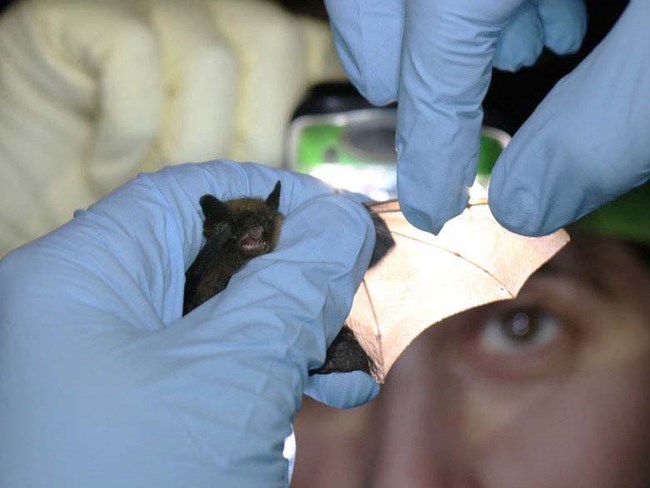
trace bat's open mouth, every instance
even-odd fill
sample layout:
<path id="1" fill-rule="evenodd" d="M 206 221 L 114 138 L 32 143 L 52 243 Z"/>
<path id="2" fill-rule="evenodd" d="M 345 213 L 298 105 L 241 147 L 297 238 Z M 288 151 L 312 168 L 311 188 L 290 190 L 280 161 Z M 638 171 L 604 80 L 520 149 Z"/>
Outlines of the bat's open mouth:
<path id="1" fill-rule="evenodd" d="M 264 239 L 263 230 L 263 226 L 256 226 L 249 230 L 243 235 L 239 239 L 239 245 L 241 250 L 248 252 L 255 252 L 266 251 L 267 243 Z"/>

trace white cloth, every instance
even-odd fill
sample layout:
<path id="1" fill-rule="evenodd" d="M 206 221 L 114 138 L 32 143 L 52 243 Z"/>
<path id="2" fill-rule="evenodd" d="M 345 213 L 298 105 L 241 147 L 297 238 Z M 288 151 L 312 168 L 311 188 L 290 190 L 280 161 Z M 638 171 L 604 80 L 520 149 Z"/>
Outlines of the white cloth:
<path id="1" fill-rule="evenodd" d="M 317 81 L 343 78 L 326 23 L 291 15 L 274 4 L 258 0 L 95 0 L 22 0 L 0 17 L 0 256 L 70 219 L 75 208 L 86 206 L 141 171 L 155 170 L 167 164 L 227 157 L 279 166 L 282 160 L 283 139 L 289 116 L 307 87 Z"/>

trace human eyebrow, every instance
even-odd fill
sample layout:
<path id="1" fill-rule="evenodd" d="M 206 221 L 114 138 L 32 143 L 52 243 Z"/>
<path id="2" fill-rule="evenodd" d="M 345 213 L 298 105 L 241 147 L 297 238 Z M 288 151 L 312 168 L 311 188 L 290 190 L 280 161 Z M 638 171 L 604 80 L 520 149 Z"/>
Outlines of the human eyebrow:
<path id="1" fill-rule="evenodd" d="M 567 245 L 560 253 L 541 267 L 533 276 L 561 277 L 569 279 L 589 288 L 593 292 L 607 299 L 615 299 L 628 298 L 631 288 L 640 294 L 644 288 L 643 281 L 644 269 L 648 269 L 636 250 L 628 243 L 607 239 L 602 239 L 582 236 L 578 236 Z M 620 269 L 625 269 L 630 272 L 622 273 Z M 646 257 L 650 255 L 645 247 Z"/>
<path id="2" fill-rule="evenodd" d="M 558 256 L 546 263 L 531 276 L 531 282 L 536 278 L 563 278 L 586 285 L 594 292 L 603 295 L 609 296 L 611 293 L 607 284 L 607 279 L 603 279 L 600 272 L 593 272 L 593 268 L 585 266 L 580 261 L 576 262 L 574 256 Z"/>

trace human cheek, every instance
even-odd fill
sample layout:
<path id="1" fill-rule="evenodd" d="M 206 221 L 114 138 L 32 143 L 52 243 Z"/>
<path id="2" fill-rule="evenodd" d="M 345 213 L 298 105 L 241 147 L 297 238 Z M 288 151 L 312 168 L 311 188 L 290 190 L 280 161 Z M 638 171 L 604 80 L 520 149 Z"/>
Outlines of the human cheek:
<path id="1" fill-rule="evenodd" d="M 457 408 L 462 414 L 459 434 L 470 449 L 479 449 L 494 436 L 507 427 L 519 416 L 547 397 L 573 370 L 581 339 L 580 334 L 561 313 L 540 305 L 539 299 L 492 306 L 467 314 L 465 323 L 457 329 L 454 356 L 449 359 L 450 374 L 457 381 L 461 395 Z"/>
<path id="2" fill-rule="evenodd" d="M 610 370 L 584 370 L 577 373 L 540 401 L 523 410 L 483 444 L 476 458 L 480 463 L 477 467 L 487 487 L 541 487 L 554 486 L 589 487 L 598 486 L 645 487 L 650 479 L 646 457 L 650 451 L 650 429 L 647 420 L 650 409 L 650 390 L 646 384 L 650 373 L 650 354 L 629 359 Z"/>
<path id="3" fill-rule="evenodd" d="M 453 327 L 451 319 L 426 331 L 411 344 L 390 371 L 379 398 L 380 406 L 376 421 L 380 432 L 380 441 L 376 446 L 372 485 L 377 488 L 401 486 L 429 488 L 456 486 L 474 486 L 470 472 L 464 469 L 458 454 L 462 449 L 458 434 L 461 419 L 459 410 L 460 392 L 458 383 L 448 369 L 447 353 L 449 344 L 447 331 Z"/>
<path id="4" fill-rule="evenodd" d="M 517 300 L 508 304 L 489 307 L 483 316 L 477 315 L 459 330 L 456 358 L 452 363 L 463 393 L 459 406 L 463 410 L 460 437 L 465 441 L 471 468 L 488 487 L 605 486 L 637 487 L 648 486 L 647 455 L 650 451 L 647 416 L 650 411 L 650 388 L 646 385 L 650 374 L 650 344 L 647 324 L 639 310 L 624 302 L 607 302 L 603 298 L 583 293 L 575 283 L 555 279 L 547 282 L 541 279 Z M 526 341 L 519 341 L 502 327 L 500 336 L 493 318 L 501 319 L 501 326 L 520 328 L 515 317 L 524 310 L 532 310 L 545 320 L 552 319 Z"/>

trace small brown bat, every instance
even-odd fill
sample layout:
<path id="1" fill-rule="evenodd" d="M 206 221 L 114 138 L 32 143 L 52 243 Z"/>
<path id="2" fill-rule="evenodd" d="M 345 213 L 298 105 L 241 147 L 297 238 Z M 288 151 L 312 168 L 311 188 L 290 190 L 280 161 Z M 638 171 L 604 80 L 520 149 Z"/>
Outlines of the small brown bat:
<path id="1" fill-rule="evenodd" d="M 242 198 L 222 201 L 211 195 L 201 196 L 200 205 L 204 214 L 203 236 L 207 239 L 205 244 L 186 273 L 183 314 L 186 314 L 226 288 L 232 276 L 254 257 L 271 252 L 275 247 L 279 238 L 283 215 L 278 211 L 281 185 L 279 180 L 266 199 L 256 198 Z"/>
<path id="2" fill-rule="evenodd" d="M 222 201 L 211 195 L 204 195 L 199 201 L 204 214 L 203 233 L 207 241 L 186 273 L 183 314 L 186 314 L 226 288 L 231 277 L 252 258 L 272 251 L 277 243 L 284 216 L 278 211 L 281 186 L 279 180 L 266 199 L 258 198 L 244 198 Z M 320 367 L 310 371 L 310 375 L 360 370 L 370 373 L 372 368 L 371 361 L 361 347 L 350 329 L 345 325 L 327 350 L 326 362 Z M 376 231 L 376 242 L 370 264 L 371 268 L 393 247 L 394 242 L 383 220 L 377 215 L 370 212 Z"/>

